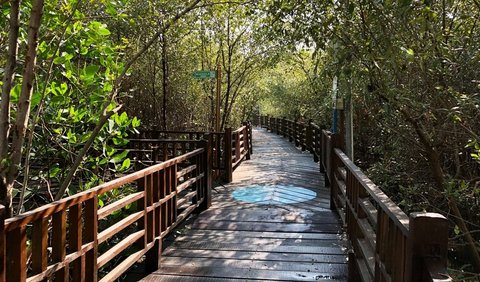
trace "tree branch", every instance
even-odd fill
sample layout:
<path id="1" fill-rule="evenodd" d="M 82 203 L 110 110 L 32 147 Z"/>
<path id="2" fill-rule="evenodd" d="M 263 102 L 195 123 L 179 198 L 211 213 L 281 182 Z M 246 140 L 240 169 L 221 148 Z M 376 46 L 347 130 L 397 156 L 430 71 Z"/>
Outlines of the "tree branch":
<path id="1" fill-rule="evenodd" d="M 47 76 L 44 83 L 41 99 L 32 121 L 32 126 L 31 130 L 27 132 L 27 143 L 24 156 L 25 156 L 24 172 L 23 174 L 24 178 L 23 185 L 22 189 L 20 193 L 20 198 L 17 209 L 17 214 L 21 213 L 22 207 L 24 202 L 25 192 L 28 186 L 29 175 L 30 167 L 30 156 L 31 148 L 33 140 L 33 135 L 34 129 L 37 124 L 45 102 L 46 91 L 49 83 L 51 79 L 54 62 L 54 57 L 50 58 L 49 66 L 47 72 Z M 78 0 L 72 10 L 68 18 L 63 24 L 64 28 L 58 40 L 53 54 L 57 54 L 60 48 L 62 40 L 64 39 L 69 24 L 72 20 L 75 13 L 82 2 L 82 0 Z"/>

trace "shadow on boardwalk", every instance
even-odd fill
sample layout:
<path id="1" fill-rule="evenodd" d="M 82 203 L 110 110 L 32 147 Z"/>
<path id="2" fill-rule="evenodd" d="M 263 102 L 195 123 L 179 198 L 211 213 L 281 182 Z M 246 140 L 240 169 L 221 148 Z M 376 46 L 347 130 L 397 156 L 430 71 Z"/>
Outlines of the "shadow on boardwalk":
<path id="1" fill-rule="evenodd" d="M 142 280 L 143 281 L 284 281 L 347 281 L 347 269 L 345 249 L 346 243 L 342 239 L 341 226 L 337 217 L 329 208 L 329 192 L 324 186 L 324 180 L 310 154 L 299 150 L 286 140 L 274 134 L 259 129 L 253 131 L 254 143 L 252 160 L 246 161 L 235 171 L 233 182 L 227 185 L 214 188 L 212 208 L 204 212 L 178 232 L 176 238 L 168 243 L 163 253 L 160 269 Z"/>

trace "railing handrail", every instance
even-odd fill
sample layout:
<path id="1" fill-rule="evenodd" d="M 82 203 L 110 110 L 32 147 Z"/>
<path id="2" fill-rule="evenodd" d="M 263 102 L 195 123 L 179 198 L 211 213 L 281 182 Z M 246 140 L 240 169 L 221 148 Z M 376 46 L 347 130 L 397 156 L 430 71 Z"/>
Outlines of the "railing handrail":
<path id="1" fill-rule="evenodd" d="M 259 116 L 260 126 L 287 138 L 297 146 L 301 146 L 303 151 L 306 147 L 313 153 L 315 161 L 320 160 L 320 171 L 325 173 L 325 183 L 330 186 L 331 200 L 331 208 L 336 209 L 346 226 L 348 235 L 354 251 L 350 260 L 352 275 L 361 276 L 364 281 L 433 281 L 433 277 L 442 277 L 443 281 L 452 281 L 446 270 L 448 242 L 448 223 L 445 217 L 436 213 L 413 213 L 408 216 L 375 184 L 348 157 L 342 150 L 343 145 L 337 135 L 331 133 L 310 121 L 307 123 L 265 116 Z M 433 233 L 425 236 L 425 230 Z"/>
<path id="2" fill-rule="evenodd" d="M 120 264 L 115 264 L 115 273 L 105 277 L 116 277 L 128 269 L 132 263 L 136 261 L 140 255 L 147 254 L 156 246 L 162 246 L 157 242 L 196 208 L 208 209 L 210 193 L 208 149 L 208 142 L 202 141 L 205 146 L 185 154 L 115 179 L 74 195 L 67 197 L 3 221 L 0 235 L 8 240 L 20 240 L 21 245 L 13 244 L 15 248 L 3 244 L 0 257 L 3 261 L 7 261 L 7 268 L 16 273 L 0 273 L 0 281 L 23 281 L 48 278 L 60 271 L 64 272 L 70 263 L 76 262 L 84 256 L 88 275 L 78 268 L 74 268 L 75 273 L 84 277 L 89 281 L 97 281 L 98 277 L 97 271 L 98 265 L 103 266 L 114 258 L 123 250 L 145 237 L 145 242 L 141 250 L 129 261 L 125 267 Z M 133 202 L 140 201 L 144 203 L 139 206 L 138 211 L 125 218 L 134 222 L 146 222 L 154 216 L 154 212 L 170 199 L 179 195 L 180 189 L 184 190 L 188 187 L 193 187 L 193 191 L 182 197 L 182 202 L 189 204 L 188 208 L 177 217 L 177 201 L 169 208 L 176 218 L 169 222 L 162 228 L 144 225 L 139 232 L 128 233 L 132 241 L 122 241 L 116 245 L 120 249 L 111 254 L 104 252 L 101 257 L 97 255 L 97 249 L 99 245 L 128 226 L 128 222 L 123 223 L 113 230 L 106 229 L 99 231 L 97 226 L 101 213 L 103 218 Z M 106 205 L 108 210 L 98 208 L 98 196 L 136 181 L 140 192 L 129 194 Z M 31 236 L 33 252 L 42 251 L 41 255 L 36 255 L 34 272 L 27 277 L 27 270 L 26 245 L 27 237 L 26 228 L 31 225 L 33 229 Z M 63 253 L 63 259 L 56 261 L 48 262 L 45 252 L 50 243 L 45 238 L 51 236 L 64 237 L 60 243 L 52 241 L 51 244 L 61 244 L 53 248 L 53 252 Z M 160 188 L 154 185 L 161 185 L 153 179 L 162 176 L 157 173 L 171 174 L 168 179 L 167 194 L 161 196 Z M 65 257 L 67 245 L 65 239 L 68 230 L 69 240 L 77 240 L 77 248 L 70 242 L 68 255 Z M 63 224 L 62 228 L 48 231 L 50 219 L 53 224 Z M 178 175 L 189 174 L 189 178 L 183 182 L 177 182 Z M 69 220 L 76 220 L 74 224 L 67 227 L 65 219 L 68 210 Z M 177 165 L 187 161 L 186 167 L 177 173 Z M 58 222 L 59 213 L 64 219 Z M 96 240 L 102 235 L 103 241 Z M 156 215 L 160 221 L 160 214 L 156 212 Z M 19 235 L 7 235 L 12 232 Z M 82 241 L 82 232 L 86 232 Z M 151 254 L 160 252 L 156 250 Z M 10 258 L 6 253 L 11 253 Z M 83 224 L 81 218 L 85 218 Z M 80 234 L 78 238 L 74 234 Z"/>
<path id="3" fill-rule="evenodd" d="M 334 151 L 336 155 L 340 158 L 343 163 L 353 174 L 353 175 L 357 180 L 380 207 L 390 216 L 397 227 L 401 229 L 402 233 L 407 237 L 409 230 L 409 217 L 371 180 L 363 172 L 359 167 L 355 165 L 341 149 L 335 147 Z"/>

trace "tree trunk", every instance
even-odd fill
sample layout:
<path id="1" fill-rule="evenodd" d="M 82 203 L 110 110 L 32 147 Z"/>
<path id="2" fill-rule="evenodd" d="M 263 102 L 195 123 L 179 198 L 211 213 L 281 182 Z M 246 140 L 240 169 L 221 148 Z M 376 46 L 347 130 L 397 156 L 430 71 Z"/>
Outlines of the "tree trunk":
<path id="1" fill-rule="evenodd" d="M 10 123 L 10 93 L 12 88 L 15 71 L 17 60 L 19 25 L 19 11 L 20 1 L 18 0 L 11 1 L 10 16 L 9 38 L 8 45 L 8 51 L 4 76 L 0 106 L 0 161 L 4 160 L 7 156 L 8 146 L 8 140 Z M 0 162 L 0 172 L 3 171 L 3 166 Z"/>
<path id="2" fill-rule="evenodd" d="M 406 110 L 400 107 L 400 111 L 408 122 L 412 125 L 419 138 L 420 142 L 425 150 L 427 158 L 429 162 L 431 171 L 438 190 L 441 194 L 446 191 L 445 182 L 445 177 L 441 163 L 440 155 L 438 151 L 429 139 L 425 131 L 419 123 L 419 122 L 412 118 Z M 477 249 L 475 240 L 472 236 L 458 207 L 454 198 L 449 195 L 447 198 L 449 206 L 453 214 L 453 220 L 462 232 L 469 248 L 473 266 L 477 272 L 480 272 L 480 255 Z"/>
<path id="3" fill-rule="evenodd" d="M 168 62 L 167 45 L 167 41 L 166 36 L 167 35 L 163 34 L 160 38 L 161 42 L 162 56 L 162 88 L 163 92 L 162 109 L 162 126 L 163 130 L 167 130 L 166 117 L 167 108 L 168 86 L 168 81 L 169 83 L 168 76 L 169 76 L 168 69 Z"/>
<path id="4" fill-rule="evenodd" d="M 22 87 L 20 95 L 16 117 L 12 132 L 12 140 L 10 154 L 11 158 L 6 175 L 2 172 L 2 177 L 0 190 L 3 197 L 3 202 L 7 210 L 7 216 L 11 216 L 13 212 L 12 207 L 12 191 L 14 182 L 19 172 L 22 158 L 22 151 L 29 119 L 31 99 L 33 91 L 33 85 L 34 81 L 38 40 L 38 34 L 41 22 L 44 0 L 37 0 L 32 3 L 32 9 L 30 17 L 27 40 L 27 47 L 23 77 Z"/>

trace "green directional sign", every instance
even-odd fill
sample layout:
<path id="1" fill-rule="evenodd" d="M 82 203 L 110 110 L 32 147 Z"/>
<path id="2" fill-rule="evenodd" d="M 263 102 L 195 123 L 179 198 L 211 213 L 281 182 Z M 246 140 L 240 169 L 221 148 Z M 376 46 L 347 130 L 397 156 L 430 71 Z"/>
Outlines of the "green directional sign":
<path id="1" fill-rule="evenodd" d="M 216 78 L 216 71 L 194 71 L 192 74 L 193 78 L 198 79 L 211 79 Z"/>

